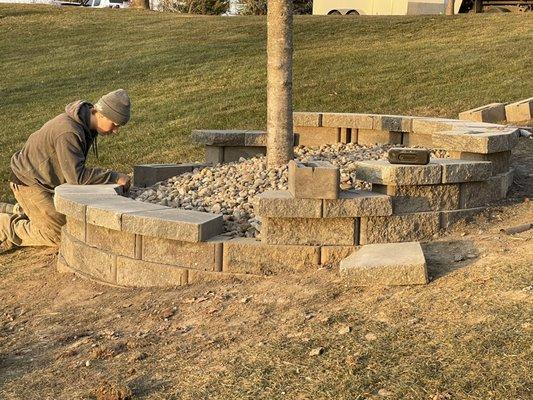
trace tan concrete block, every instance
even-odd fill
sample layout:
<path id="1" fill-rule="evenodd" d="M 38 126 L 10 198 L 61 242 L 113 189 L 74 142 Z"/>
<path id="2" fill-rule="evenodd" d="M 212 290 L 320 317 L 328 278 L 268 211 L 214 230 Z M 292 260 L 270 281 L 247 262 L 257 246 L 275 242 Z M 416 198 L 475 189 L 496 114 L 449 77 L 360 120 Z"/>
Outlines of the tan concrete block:
<path id="1" fill-rule="evenodd" d="M 458 184 L 448 184 L 444 185 L 405 186 L 395 186 L 373 185 L 373 191 L 392 196 L 393 214 L 401 214 L 431 211 L 435 211 L 455 209 L 459 209 L 460 190 Z"/>
<path id="2" fill-rule="evenodd" d="M 510 160 L 511 158 L 511 151 L 507 151 L 495 153 L 485 154 L 474 153 L 464 152 L 457 152 L 451 151 L 450 156 L 454 159 L 460 159 L 470 161 L 490 161 L 492 164 L 492 174 L 495 175 L 509 171 L 511 164 Z"/>
<path id="3" fill-rule="evenodd" d="M 408 116 L 390 115 L 373 115 L 373 129 L 379 131 L 407 132 L 411 132 L 412 128 L 413 117 Z"/>
<path id="4" fill-rule="evenodd" d="M 308 127 L 294 126 L 295 144 L 300 145 L 311 147 L 320 147 L 329 144 L 340 143 L 340 128 L 332 127 Z"/>
<path id="5" fill-rule="evenodd" d="M 418 133 L 411 132 L 409 133 L 404 133 L 402 139 L 403 145 L 410 147 L 421 147 L 430 149 L 434 147 L 433 145 L 432 134 Z"/>
<path id="6" fill-rule="evenodd" d="M 87 224 L 86 244 L 111 253 L 128 257 L 135 258 L 136 240 L 135 235 L 130 233 L 117 230 L 113 230 L 89 224 Z"/>
<path id="7" fill-rule="evenodd" d="M 154 263 L 118 256 L 117 259 L 117 284 L 122 286 L 133 287 L 169 287 L 186 285 L 188 280 L 187 277 L 188 271 L 185 269 L 167 265 Z"/>
<path id="8" fill-rule="evenodd" d="M 65 227 L 66 225 L 66 231 L 72 236 L 78 240 L 82 242 L 86 242 L 86 223 L 83 221 L 79 221 L 72 218 L 68 218 Z"/>
<path id="9" fill-rule="evenodd" d="M 469 131 L 447 131 L 436 133 L 432 135 L 433 147 L 438 148 L 455 151 L 463 151 L 475 153 L 483 153 L 483 154 L 500 152 L 510 150 L 515 147 L 518 141 L 518 135 L 519 131 L 516 129 L 506 129 L 504 130 L 493 130 L 480 133 Z"/>
<path id="10" fill-rule="evenodd" d="M 319 219 L 297 218 L 262 218 L 261 239 L 262 243 L 276 245 L 286 244 L 289 245 L 353 245 L 357 244 L 357 239 L 358 221 L 353 218 L 333 218 Z"/>
<path id="11" fill-rule="evenodd" d="M 322 119 L 322 114 L 317 112 L 293 112 L 293 126 L 314 127 L 319 127 L 323 125 L 321 125 Z"/>
<path id="12" fill-rule="evenodd" d="M 416 242 L 403 243 L 376 244 L 364 246 L 357 252 L 340 262 L 340 270 L 342 275 L 350 279 L 352 283 L 362 286 L 416 285 L 428 283 L 426 264 L 425 258 L 420 243 Z"/>
<path id="13" fill-rule="evenodd" d="M 449 130 L 453 128 L 453 120 L 438 118 L 421 117 L 413 118 L 412 125 L 412 132 L 420 134 L 432 134 L 435 132 L 446 130 Z"/>
<path id="14" fill-rule="evenodd" d="M 249 146 L 266 147 L 267 141 L 267 133 L 264 131 L 246 131 L 245 134 L 245 146 Z"/>
<path id="15" fill-rule="evenodd" d="M 116 283 L 116 255 L 91 247 L 77 240 L 63 229 L 60 249 L 60 253 L 69 267 L 75 271 L 94 279 L 112 284 Z"/>
<path id="16" fill-rule="evenodd" d="M 257 216 L 262 217 L 274 217 L 297 218 L 322 218 L 322 199 L 304 199 L 296 198 L 288 191 L 268 191 L 256 196 L 257 202 L 254 209 Z"/>
<path id="17" fill-rule="evenodd" d="M 458 115 L 460 120 L 466 120 L 479 122 L 483 122 L 494 123 L 506 120 L 505 111 L 505 103 L 493 103 L 486 105 L 462 112 Z"/>
<path id="18" fill-rule="evenodd" d="M 373 127 L 373 115 L 369 114 L 345 113 L 323 113 L 322 118 L 322 126 L 328 127 L 345 128 L 370 129 L 374 128 Z"/>
<path id="19" fill-rule="evenodd" d="M 528 99 L 522 100 L 505 106 L 505 112 L 507 121 L 512 123 L 521 122 L 525 122 L 529 121 L 533 119 L 533 97 Z"/>
<path id="20" fill-rule="evenodd" d="M 433 160 L 428 165 L 416 165 L 392 164 L 385 160 L 370 160 L 356 163 L 356 175 L 357 179 L 375 184 L 396 185 L 422 185 L 437 184 L 441 183 L 442 173 L 442 167 Z"/>
<path id="21" fill-rule="evenodd" d="M 394 215 L 386 217 L 362 217 L 360 228 L 360 244 L 385 243 L 391 243 L 428 240 L 438 233 L 440 225 L 439 216 L 439 212 L 423 212 L 412 214 Z"/>
<path id="22" fill-rule="evenodd" d="M 402 144 L 402 132 L 394 132 L 384 131 L 372 130 L 358 129 L 358 144 L 368 146 L 378 145 L 385 144 Z"/>
<path id="23" fill-rule="evenodd" d="M 289 162 L 288 171 L 288 182 L 289 192 L 296 198 L 325 199 L 333 199 L 338 198 L 340 183 L 340 172 L 338 167 L 324 161 L 318 161 L 303 163 L 292 160 Z"/>
<path id="24" fill-rule="evenodd" d="M 194 243 L 173 240 L 147 236 L 143 236 L 142 241 L 142 260 L 162 264 L 169 264 L 177 267 L 197 269 L 211 271 L 221 271 L 222 263 L 221 255 L 223 242 L 228 239 L 217 237 L 206 242 Z"/>
<path id="25" fill-rule="evenodd" d="M 143 212 L 135 212 L 124 214 L 122 218 L 122 230 L 141 235 L 158 237 L 189 242 L 198 242 L 207 240 L 222 233 L 222 215 L 185 210 L 167 208 L 163 210 Z"/>
<path id="26" fill-rule="evenodd" d="M 332 268 L 338 268 L 341 261 L 349 256 L 362 247 L 358 246 L 321 246 L 321 265 Z"/>
<path id="27" fill-rule="evenodd" d="M 58 253 L 56 265 L 56 270 L 61 274 L 65 274 L 74 273 L 74 270 L 71 269 L 66 262 L 63 257 L 59 254 Z"/>
<path id="28" fill-rule="evenodd" d="M 266 147 L 254 146 L 226 146 L 223 151 L 224 153 L 224 163 L 235 162 L 242 158 L 249 159 L 254 157 L 266 155 Z"/>
<path id="29" fill-rule="evenodd" d="M 205 155 L 204 159 L 207 164 L 215 165 L 224 163 L 224 147 L 222 146 L 210 146 L 206 145 L 204 149 L 205 151 Z"/>
<path id="30" fill-rule="evenodd" d="M 87 224 L 95 225 L 116 230 L 121 230 L 122 220 L 122 216 L 127 213 L 153 211 L 167 209 L 167 207 L 150 203 L 132 200 L 132 199 L 120 196 L 116 196 L 108 199 L 107 201 L 100 201 L 87 205 L 86 214 L 86 220 Z"/>
<path id="31" fill-rule="evenodd" d="M 123 193 L 123 187 L 116 184 L 109 184 L 87 185 L 80 185 L 65 184 L 58 186 L 54 189 L 54 193 L 60 195 L 67 195 L 106 196 L 114 196 L 119 195 Z"/>
<path id="32" fill-rule="evenodd" d="M 320 261 L 320 248 L 316 246 L 267 245 L 253 239 L 238 238 L 230 241 L 224 244 L 223 268 L 223 272 L 230 273 L 270 275 L 278 273 L 291 272 L 318 268 Z"/>
<path id="33" fill-rule="evenodd" d="M 477 215 L 481 213 L 487 209 L 484 207 L 478 207 L 478 208 L 455 210 L 442 211 L 440 215 L 440 224 L 442 229 L 446 229 L 453 225 L 462 220 L 470 221 Z"/>
<path id="34" fill-rule="evenodd" d="M 54 196 L 54 204 L 57 211 L 71 218 L 81 221 L 86 221 L 86 213 L 87 205 L 93 205 L 107 202 L 119 196 L 116 195 L 106 195 L 80 194 L 66 193 L 62 194 L 56 193 Z"/>
<path id="35" fill-rule="evenodd" d="M 351 143 L 357 143 L 357 139 L 356 137 L 354 142 L 352 135 L 358 136 L 357 135 L 357 129 L 353 128 L 341 128 L 340 135 L 340 143 L 346 144 Z"/>
<path id="36" fill-rule="evenodd" d="M 391 200 L 389 196 L 361 190 L 354 190 L 352 191 L 342 191 L 339 195 L 339 199 L 327 200 L 323 200 L 323 218 L 355 217 L 366 216 L 386 216 L 392 214 L 392 209 Z"/>
<path id="37" fill-rule="evenodd" d="M 442 166 L 442 183 L 454 183 L 474 181 L 483 181 L 488 179 L 492 174 L 492 163 L 488 161 L 471 161 L 448 158 L 443 159 L 435 159 L 434 161 Z"/>
<path id="38" fill-rule="evenodd" d="M 215 283 L 222 282 L 230 282 L 234 283 L 241 282 L 259 281 L 260 280 L 265 279 L 265 276 L 259 275 L 245 274 L 214 272 L 195 270 L 188 270 L 188 283 L 191 284 Z"/>
<path id="39" fill-rule="evenodd" d="M 507 174 L 499 174 L 489 178 L 488 180 L 480 182 L 469 182 L 461 184 L 461 191 L 460 208 L 463 209 L 474 208 L 487 205 L 505 197 L 506 193 L 503 188 L 505 187 L 507 180 Z"/>

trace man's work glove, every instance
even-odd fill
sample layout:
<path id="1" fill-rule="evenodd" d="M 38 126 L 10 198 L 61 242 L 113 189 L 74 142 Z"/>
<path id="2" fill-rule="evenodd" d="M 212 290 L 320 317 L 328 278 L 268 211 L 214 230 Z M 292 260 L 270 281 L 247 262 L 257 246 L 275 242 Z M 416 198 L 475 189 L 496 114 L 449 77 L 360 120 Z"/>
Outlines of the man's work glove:
<path id="1" fill-rule="evenodd" d="M 130 176 L 125 174 L 119 173 L 119 177 L 116 183 L 121 186 L 123 187 L 125 193 L 128 192 L 129 189 L 131 185 L 131 180 Z"/>

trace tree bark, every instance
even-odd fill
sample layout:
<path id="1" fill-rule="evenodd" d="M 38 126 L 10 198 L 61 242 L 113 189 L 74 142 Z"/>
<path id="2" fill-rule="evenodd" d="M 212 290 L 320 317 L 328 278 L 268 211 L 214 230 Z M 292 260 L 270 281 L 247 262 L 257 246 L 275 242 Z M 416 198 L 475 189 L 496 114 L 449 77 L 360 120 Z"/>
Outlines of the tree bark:
<path id="1" fill-rule="evenodd" d="M 455 0 L 447 0 L 446 13 L 446 15 L 454 15 L 455 11 L 454 13 L 455 4 Z"/>
<path id="2" fill-rule="evenodd" d="M 267 143 L 267 163 L 270 168 L 277 167 L 287 164 L 294 156 L 293 112 L 292 99 L 292 64 L 293 44 L 292 31 L 293 9 L 292 0 L 268 0 L 267 21 Z"/>
<path id="3" fill-rule="evenodd" d="M 150 0 L 132 0 L 132 8 L 141 9 L 150 9 Z"/>

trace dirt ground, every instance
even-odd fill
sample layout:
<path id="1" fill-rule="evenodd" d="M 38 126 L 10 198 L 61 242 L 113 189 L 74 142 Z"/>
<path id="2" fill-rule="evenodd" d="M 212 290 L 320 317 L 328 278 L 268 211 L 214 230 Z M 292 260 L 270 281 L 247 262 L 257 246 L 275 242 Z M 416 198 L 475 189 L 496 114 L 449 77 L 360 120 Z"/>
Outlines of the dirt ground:
<path id="1" fill-rule="evenodd" d="M 424 245 L 431 282 L 423 287 L 355 288 L 332 271 L 320 270 L 303 275 L 277 276 L 255 282 L 218 283 L 166 290 L 127 290 L 101 286 L 70 275 L 59 275 L 55 269 L 55 252 L 48 249 L 22 249 L 0 256 L 0 399 L 320 399 L 532 399 L 532 360 L 533 230 L 509 236 L 499 230 L 533 221 L 533 140 L 523 139 L 513 156 L 518 172 L 510 197 L 470 223 L 459 223 L 449 232 Z"/>

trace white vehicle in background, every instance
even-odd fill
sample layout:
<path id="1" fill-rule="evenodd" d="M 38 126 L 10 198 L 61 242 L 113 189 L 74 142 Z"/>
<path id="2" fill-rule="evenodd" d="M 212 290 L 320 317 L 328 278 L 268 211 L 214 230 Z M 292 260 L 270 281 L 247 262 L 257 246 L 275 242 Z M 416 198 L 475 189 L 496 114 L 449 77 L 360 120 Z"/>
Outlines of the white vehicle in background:
<path id="1" fill-rule="evenodd" d="M 128 8 L 129 6 L 129 1 L 117 0 L 86 0 L 81 3 L 81 5 L 85 7 L 100 8 Z"/>

